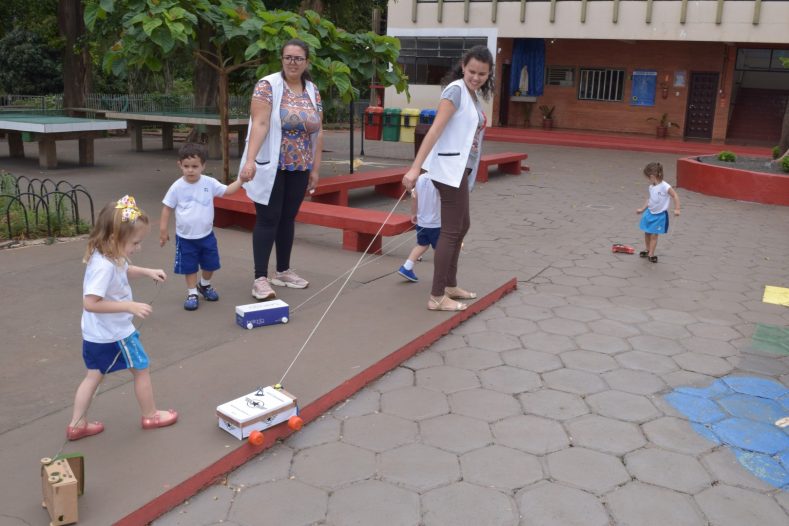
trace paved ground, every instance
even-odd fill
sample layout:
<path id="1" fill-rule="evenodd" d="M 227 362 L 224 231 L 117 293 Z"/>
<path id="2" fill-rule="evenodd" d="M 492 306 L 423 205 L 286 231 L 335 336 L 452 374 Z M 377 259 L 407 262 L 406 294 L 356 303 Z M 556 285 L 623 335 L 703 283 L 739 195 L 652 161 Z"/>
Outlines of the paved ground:
<path id="1" fill-rule="evenodd" d="M 642 204 L 647 186 L 639 170 L 650 160 L 662 161 L 673 184 L 675 155 L 490 143 L 486 151 L 519 150 L 529 152 L 532 171 L 520 177 L 496 176 L 472 194 L 472 225 L 461 264 L 518 276 L 520 289 L 299 432 L 158 520 L 155 525 L 271 524 L 578 525 L 787 524 L 789 497 L 750 474 L 727 448 L 706 440 L 662 397 L 676 387 L 709 385 L 717 378 L 735 374 L 770 378 L 789 386 L 789 356 L 754 351 L 750 340 L 758 324 L 789 327 L 789 308 L 761 303 L 764 285 L 789 286 L 789 209 L 729 201 L 681 191 L 683 213 L 659 242 L 657 266 L 635 256 L 610 253 L 613 241 L 639 245 L 636 210 Z M 365 142 L 369 162 L 402 164 L 410 152 L 407 145 Z M 73 178 L 94 178 L 92 190 L 104 200 L 114 196 L 119 188 L 108 173 L 102 182 L 86 171 Z M 167 174 L 174 163 L 170 154 L 148 152 L 128 159 L 156 159 Z M 155 182 L 147 170 L 152 205 L 172 178 Z M 344 136 L 335 135 L 327 142 L 334 158 L 342 156 Z M 306 230 L 310 242 L 325 243 L 325 232 Z M 430 280 L 430 261 L 417 266 L 417 274 Z M 394 253 L 405 257 L 408 245 Z"/>

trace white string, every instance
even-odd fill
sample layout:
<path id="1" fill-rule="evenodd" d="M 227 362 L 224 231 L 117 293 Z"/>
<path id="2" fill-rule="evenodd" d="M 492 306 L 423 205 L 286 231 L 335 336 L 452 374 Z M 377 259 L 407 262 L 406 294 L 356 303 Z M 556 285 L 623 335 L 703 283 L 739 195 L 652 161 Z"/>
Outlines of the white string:
<path id="1" fill-rule="evenodd" d="M 278 384 L 282 384 L 286 376 L 301 354 L 338 298 L 350 280 L 353 274 L 360 265 L 362 261 L 380 234 L 384 226 L 400 203 L 407 192 L 407 189 L 401 195 L 390 212 L 384 220 L 376 233 L 371 240 L 364 252 L 359 259 L 356 264 L 351 270 L 343 283 L 308 336 L 298 352 L 288 367 L 283 374 Z"/>

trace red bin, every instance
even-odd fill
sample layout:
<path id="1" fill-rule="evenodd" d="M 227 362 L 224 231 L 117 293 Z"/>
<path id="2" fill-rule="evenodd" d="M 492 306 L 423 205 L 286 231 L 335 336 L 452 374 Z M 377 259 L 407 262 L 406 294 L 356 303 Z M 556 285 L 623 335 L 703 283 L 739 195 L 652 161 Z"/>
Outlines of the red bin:
<path id="1" fill-rule="evenodd" d="M 383 127 L 382 124 L 384 107 L 376 106 L 370 106 L 365 109 L 365 139 L 372 140 L 381 140 Z"/>

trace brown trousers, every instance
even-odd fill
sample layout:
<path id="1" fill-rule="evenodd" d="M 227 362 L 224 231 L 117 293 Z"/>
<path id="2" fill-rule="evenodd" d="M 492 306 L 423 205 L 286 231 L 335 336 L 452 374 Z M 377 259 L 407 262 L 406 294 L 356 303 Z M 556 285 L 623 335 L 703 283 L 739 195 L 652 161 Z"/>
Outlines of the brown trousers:
<path id="1" fill-rule="evenodd" d="M 456 287 L 458 262 L 463 240 L 470 227 L 470 217 L 468 179 L 471 169 L 465 169 L 459 188 L 455 188 L 445 184 L 433 181 L 434 186 L 438 189 L 441 200 L 441 229 L 434 256 L 434 271 L 431 295 L 438 298 L 445 294 L 444 287 Z"/>

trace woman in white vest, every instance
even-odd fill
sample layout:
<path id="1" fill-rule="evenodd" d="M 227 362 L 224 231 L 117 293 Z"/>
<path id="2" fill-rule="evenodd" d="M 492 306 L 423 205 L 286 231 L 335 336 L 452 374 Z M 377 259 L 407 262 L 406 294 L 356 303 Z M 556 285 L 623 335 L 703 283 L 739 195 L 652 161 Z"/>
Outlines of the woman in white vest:
<path id="1" fill-rule="evenodd" d="M 301 40 L 293 39 L 285 43 L 281 49 L 282 71 L 271 74 L 259 80 L 252 95 L 248 139 L 241 161 L 239 173 L 251 180 L 243 185 L 249 198 L 255 203 L 256 221 L 253 233 L 254 277 L 252 295 L 259 300 L 275 299 L 276 295 L 269 284 L 304 289 L 309 282 L 297 275 L 289 265 L 295 231 L 295 218 L 307 191 L 314 189 L 318 181 L 322 147 L 322 109 L 321 98 L 307 71 L 309 60 L 309 46 Z M 276 271 L 272 277 L 268 278 L 268 265 L 272 248 L 276 244 Z"/>
<path id="2" fill-rule="evenodd" d="M 453 311 L 466 310 L 467 304 L 455 300 L 468 300 L 476 298 L 477 294 L 458 287 L 457 278 L 458 260 L 464 236 L 470 227 L 469 192 L 474 182 L 481 152 L 481 144 L 487 122 L 478 97 L 488 100 L 493 88 L 492 74 L 494 66 L 492 55 L 486 46 L 475 46 L 465 53 L 457 67 L 449 73 L 446 80 L 451 81 L 443 90 L 435 119 L 424 139 L 411 167 L 401 180 L 408 191 L 413 188 L 420 173 L 424 170 L 439 192 L 441 200 L 441 232 L 435 251 L 434 273 L 431 293 L 428 303 L 428 310 Z"/>

